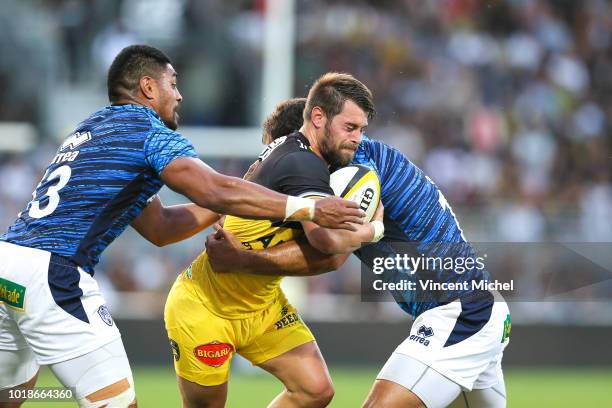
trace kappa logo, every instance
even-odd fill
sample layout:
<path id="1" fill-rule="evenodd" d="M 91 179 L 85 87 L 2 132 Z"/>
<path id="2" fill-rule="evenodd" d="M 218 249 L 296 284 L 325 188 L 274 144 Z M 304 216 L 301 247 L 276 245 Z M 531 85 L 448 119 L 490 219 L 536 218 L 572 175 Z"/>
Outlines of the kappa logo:
<path id="1" fill-rule="evenodd" d="M 106 306 L 107 305 L 103 305 L 98 308 L 97 312 L 100 316 L 106 325 L 111 326 L 113 325 L 113 320 L 111 315 Z"/>
<path id="2" fill-rule="evenodd" d="M 230 357 L 234 349 L 232 345 L 227 343 L 222 343 L 218 341 L 213 341 L 213 342 L 197 346 L 193 351 L 196 358 L 200 361 L 212 367 L 219 367 L 225 363 Z"/>
<path id="3" fill-rule="evenodd" d="M 430 344 L 430 340 L 425 339 L 434 335 L 434 330 L 430 327 L 426 327 L 425 325 L 421 325 L 418 329 L 417 331 L 417 335 L 411 335 L 409 336 L 409 340 L 417 342 L 424 345 L 424 346 L 428 346 Z"/>
<path id="4" fill-rule="evenodd" d="M 286 305 L 281 308 L 281 316 L 285 316 L 288 313 L 289 309 L 287 305 Z"/>
<path id="5" fill-rule="evenodd" d="M 72 150 L 76 148 L 86 142 L 91 140 L 91 132 L 82 133 L 76 132 L 69 136 L 63 143 L 60 148 L 61 152 L 68 148 Z"/>

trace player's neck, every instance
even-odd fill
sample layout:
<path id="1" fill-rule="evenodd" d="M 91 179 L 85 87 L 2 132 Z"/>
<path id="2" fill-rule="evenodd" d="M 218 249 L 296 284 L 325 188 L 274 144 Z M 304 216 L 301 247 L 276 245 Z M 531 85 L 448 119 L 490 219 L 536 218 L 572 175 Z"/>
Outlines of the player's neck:
<path id="1" fill-rule="evenodd" d="M 115 106 L 120 105 L 126 105 L 128 104 L 144 106 L 156 111 L 156 110 L 152 105 L 149 100 L 137 97 L 129 96 L 125 96 L 111 103 L 111 105 Z"/>
<path id="2" fill-rule="evenodd" d="M 318 157 L 325 161 L 325 160 L 320 150 L 316 130 L 312 125 L 308 123 L 304 123 L 302 127 L 299 130 L 306 138 L 309 141 L 311 149 Z"/>

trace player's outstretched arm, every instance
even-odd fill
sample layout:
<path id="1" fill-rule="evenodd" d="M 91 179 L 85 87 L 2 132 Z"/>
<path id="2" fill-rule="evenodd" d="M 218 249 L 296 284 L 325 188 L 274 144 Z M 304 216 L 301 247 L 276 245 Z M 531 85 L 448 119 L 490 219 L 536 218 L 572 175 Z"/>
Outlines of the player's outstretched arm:
<path id="1" fill-rule="evenodd" d="M 201 231 L 220 219 L 220 215 L 210 210 L 200 207 L 195 204 L 184 204 L 165 207 L 157 195 L 155 197 L 143 210 L 139 216 L 131 222 L 132 227 L 138 231 L 142 236 L 155 245 L 160 247 L 180 241 L 190 237 Z"/>
<path id="2" fill-rule="evenodd" d="M 336 270 L 346 261 L 350 254 L 334 255 L 327 255 L 314 248 L 304 238 L 280 244 L 270 248 L 255 251 L 243 249 L 241 243 L 233 234 L 217 225 L 217 231 L 208 235 L 206 243 L 208 257 L 214 271 L 219 273 L 234 272 L 249 273 L 263 275 L 312 276 Z"/>
<path id="3" fill-rule="evenodd" d="M 351 230 L 355 229 L 355 224 L 361 224 L 364 214 L 355 203 L 335 197 L 330 197 L 314 202 L 312 200 L 289 196 L 275 192 L 259 185 L 233 177 L 223 175 L 218 173 L 198 159 L 183 157 L 173 161 L 163 170 L 161 177 L 165 184 L 174 190 L 188 197 L 195 203 L 216 212 L 257 219 L 266 219 L 296 221 L 303 221 L 310 220 L 319 225 L 329 228 L 337 228 Z"/>

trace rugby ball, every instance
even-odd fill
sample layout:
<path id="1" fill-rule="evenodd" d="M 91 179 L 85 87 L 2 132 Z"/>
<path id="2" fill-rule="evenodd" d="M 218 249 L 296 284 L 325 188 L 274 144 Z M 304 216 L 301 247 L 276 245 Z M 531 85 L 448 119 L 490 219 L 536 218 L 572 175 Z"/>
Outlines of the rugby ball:
<path id="1" fill-rule="evenodd" d="M 351 165 L 338 169 L 330 175 L 330 185 L 336 196 L 358 203 L 361 209 L 365 211 L 366 215 L 366 222 L 371 221 L 378 205 L 380 197 L 380 182 L 375 171 L 364 165 Z"/>

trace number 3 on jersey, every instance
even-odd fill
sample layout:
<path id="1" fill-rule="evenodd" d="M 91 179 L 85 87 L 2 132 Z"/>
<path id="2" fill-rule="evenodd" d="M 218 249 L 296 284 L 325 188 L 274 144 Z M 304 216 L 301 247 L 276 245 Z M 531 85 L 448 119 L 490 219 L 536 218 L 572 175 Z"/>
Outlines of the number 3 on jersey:
<path id="1" fill-rule="evenodd" d="M 58 168 L 49 174 L 44 176 L 40 183 L 32 194 L 33 199 L 30 205 L 30 208 L 28 213 L 30 217 L 38 219 L 46 216 L 54 212 L 60 202 L 59 191 L 66 186 L 71 176 L 71 169 L 67 164 Z M 43 196 L 36 199 L 36 193 L 43 183 L 53 181 L 51 180 L 58 179 L 57 183 L 49 187 L 47 191 Z M 40 202 L 45 196 L 48 197 L 48 203 L 44 208 L 40 209 Z"/>

